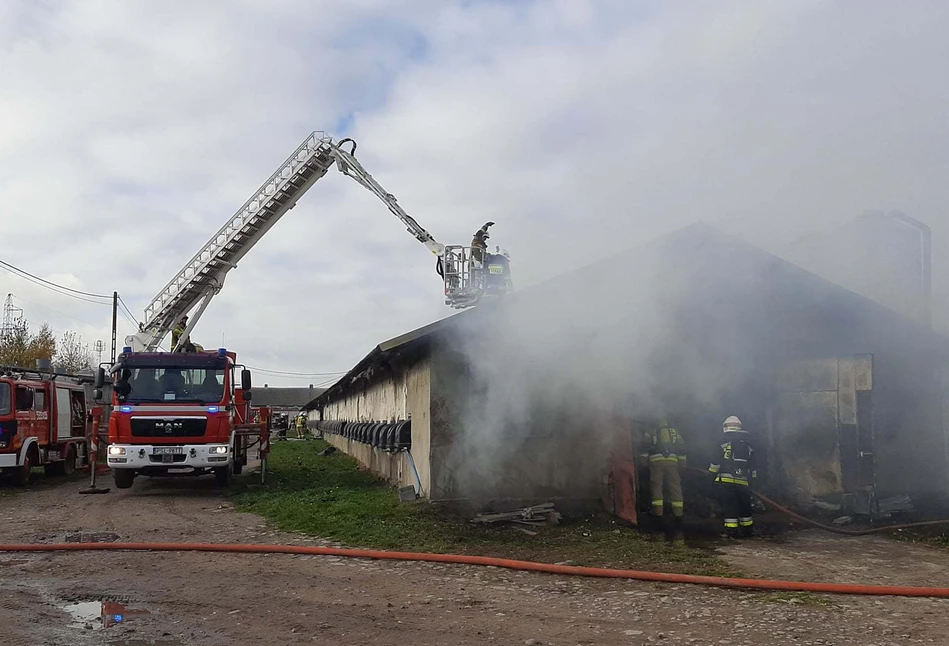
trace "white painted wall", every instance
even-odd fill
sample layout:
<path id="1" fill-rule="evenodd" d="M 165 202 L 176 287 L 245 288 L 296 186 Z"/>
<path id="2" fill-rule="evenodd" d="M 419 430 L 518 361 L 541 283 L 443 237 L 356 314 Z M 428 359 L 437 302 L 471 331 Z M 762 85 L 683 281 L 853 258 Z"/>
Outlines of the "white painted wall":
<path id="1" fill-rule="evenodd" d="M 431 360 L 427 357 L 420 360 L 402 372 L 331 402 L 324 407 L 324 420 L 342 420 L 358 422 L 391 422 L 412 418 L 412 454 L 417 468 L 423 496 L 429 497 L 431 483 L 430 436 Z M 367 468 L 399 486 L 414 485 L 418 490 L 418 485 L 408 457 L 405 453 L 392 453 L 335 435 L 327 434 L 326 439 L 331 444 L 355 458 Z M 313 410 L 310 415 L 314 418 L 319 414 Z"/>

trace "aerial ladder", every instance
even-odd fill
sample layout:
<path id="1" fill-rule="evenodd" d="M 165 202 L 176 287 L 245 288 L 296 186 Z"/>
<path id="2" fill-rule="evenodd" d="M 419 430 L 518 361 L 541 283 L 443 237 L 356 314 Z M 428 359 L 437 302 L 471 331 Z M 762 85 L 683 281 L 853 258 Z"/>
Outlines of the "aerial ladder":
<path id="1" fill-rule="evenodd" d="M 512 290 L 506 256 L 487 254 L 489 258 L 498 258 L 498 263 L 490 263 L 468 245 L 442 245 L 399 205 L 394 195 L 386 191 L 355 158 L 356 143 L 348 138 L 335 141 L 324 133 L 317 131 L 312 133 L 259 189 L 161 290 L 145 307 L 145 318 L 137 333 L 126 337 L 126 345 L 134 352 L 153 352 L 186 314 L 193 312 L 179 340 L 179 346 L 186 340 L 215 295 L 219 293 L 229 272 L 334 164 L 340 172 L 356 181 L 383 201 L 387 207 L 406 227 L 408 231 L 437 257 L 437 271 L 444 281 L 445 304 L 457 309 L 475 306 L 486 297 L 502 295 Z"/>

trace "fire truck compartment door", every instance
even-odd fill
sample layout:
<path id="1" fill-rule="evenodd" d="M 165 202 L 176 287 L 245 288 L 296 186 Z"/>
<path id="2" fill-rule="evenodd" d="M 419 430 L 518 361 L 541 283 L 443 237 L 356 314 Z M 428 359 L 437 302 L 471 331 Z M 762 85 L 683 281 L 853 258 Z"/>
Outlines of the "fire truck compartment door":
<path id="1" fill-rule="evenodd" d="M 55 409 L 56 420 L 55 425 L 57 440 L 69 438 L 71 434 L 71 413 L 70 390 L 63 388 L 56 388 L 56 404 Z"/>

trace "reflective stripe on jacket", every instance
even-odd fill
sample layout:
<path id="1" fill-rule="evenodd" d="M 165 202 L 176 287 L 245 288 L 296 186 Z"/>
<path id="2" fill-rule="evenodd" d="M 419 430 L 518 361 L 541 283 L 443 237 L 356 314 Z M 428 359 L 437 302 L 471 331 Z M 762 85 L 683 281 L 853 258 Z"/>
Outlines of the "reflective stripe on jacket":
<path id="1" fill-rule="evenodd" d="M 744 439 L 727 439 L 721 445 L 721 462 L 710 464 L 709 469 L 710 473 L 716 474 L 715 483 L 732 484 L 748 486 L 750 478 L 754 478 L 758 475 L 752 464 L 753 450 L 750 444 Z"/>
<path id="2" fill-rule="evenodd" d="M 663 426 L 652 431 L 647 439 L 650 445 L 647 453 L 649 462 L 667 462 L 686 463 L 687 459 L 684 438 L 676 429 L 668 426 Z"/>

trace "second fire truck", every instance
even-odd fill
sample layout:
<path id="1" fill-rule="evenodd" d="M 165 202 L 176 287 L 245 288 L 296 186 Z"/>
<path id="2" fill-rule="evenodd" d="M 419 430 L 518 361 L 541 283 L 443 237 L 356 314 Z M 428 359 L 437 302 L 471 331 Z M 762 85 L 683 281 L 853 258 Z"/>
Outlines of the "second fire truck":
<path id="1" fill-rule="evenodd" d="M 26 485 L 30 482 L 32 467 L 43 466 L 47 474 L 72 474 L 76 468 L 87 464 L 89 458 L 87 440 L 92 421 L 88 414 L 85 389 L 77 377 L 19 368 L 0 369 L 0 470 L 13 477 L 17 484 Z"/>

